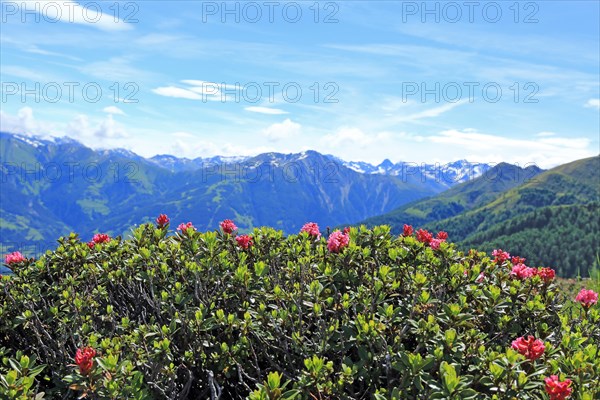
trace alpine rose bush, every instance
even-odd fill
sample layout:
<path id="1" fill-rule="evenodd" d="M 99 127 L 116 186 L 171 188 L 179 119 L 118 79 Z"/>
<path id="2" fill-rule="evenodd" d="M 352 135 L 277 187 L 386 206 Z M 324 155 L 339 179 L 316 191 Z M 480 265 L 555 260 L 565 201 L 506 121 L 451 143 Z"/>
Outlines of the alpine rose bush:
<path id="1" fill-rule="evenodd" d="M 561 382 L 556 374 L 549 377 L 545 378 L 545 389 L 551 400 L 562 400 L 567 399 L 571 395 L 572 391 L 571 384 L 572 382 L 569 378 Z"/>
<path id="2" fill-rule="evenodd" d="M 309 234 L 309 236 L 319 239 L 321 235 L 320 230 L 318 224 L 317 224 L 313 222 L 309 222 L 305 224 L 304 224 L 300 231 L 301 232 L 305 232 Z"/>
<path id="3" fill-rule="evenodd" d="M 416 237 L 418 241 L 428 244 L 432 241 L 433 237 L 431 233 L 426 230 L 423 229 L 419 229 L 416 233 Z"/>
<path id="4" fill-rule="evenodd" d="M 180 231 L 185 234 L 188 230 L 193 231 L 195 230 L 195 228 L 192 223 L 193 222 L 189 222 L 185 223 L 181 223 L 177 228 L 178 231 Z"/>
<path id="5" fill-rule="evenodd" d="M 511 272 L 511 276 L 514 276 L 520 279 L 525 279 L 530 278 L 534 276 L 538 273 L 538 269 L 529 267 L 524 264 L 518 264 L 513 266 Z"/>
<path id="6" fill-rule="evenodd" d="M 226 219 L 220 223 L 220 227 L 224 233 L 229 234 L 231 234 L 238 229 L 234 222 L 230 219 Z"/>
<path id="7" fill-rule="evenodd" d="M 550 270 L 536 269 L 538 277 L 519 279 L 511 270 L 523 261 L 515 263 L 502 251 L 494 255 L 474 250 L 463 252 L 443 236 L 419 229 L 417 234 L 392 235 L 389 226 L 351 228 L 351 232 L 335 231 L 325 240 L 316 240 L 311 233 L 287 236 L 272 228 L 257 228 L 246 235 L 222 234 L 220 230 L 197 232 L 190 222 L 174 229 L 156 222 L 136 226 L 128 237 L 89 249 L 75 233 L 59 239 L 57 248 L 22 264 L 0 280 L 0 399 L 112 399 L 117 400 L 190 399 L 311 400 L 316 399 L 425 400 L 429 399 L 536 400 L 558 399 L 589 400 L 600 398 L 600 312 L 595 291 L 564 296 Z"/>
<path id="8" fill-rule="evenodd" d="M 26 261 L 26 259 L 18 250 L 14 252 L 6 255 L 5 258 L 5 263 L 10 266 L 10 265 L 19 263 L 25 261 Z"/>
<path id="9" fill-rule="evenodd" d="M 441 243 L 445 241 L 445 240 L 437 238 L 430 240 L 430 247 L 434 250 L 439 250 Z"/>
<path id="10" fill-rule="evenodd" d="M 404 224 L 403 227 L 403 236 L 411 236 L 413 233 L 413 227 L 410 225 Z"/>
<path id="11" fill-rule="evenodd" d="M 588 308 L 589 308 L 598 302 L 598 293 L 594 292 L 593 290 L 581 289 L 581 290 L 576 297 L 576 301 L 580 303 L 583 307 Z"/>
<path id="12" fill-rule="evenodd" d="M 329 237 L 327 243 L 327 247 L 330 252 L 335 253 L 339 253 L 343 249 L 348 246 L 350 238 L 348 234 L 340 231 L 334 231 Z"/>
<path id="13" fill-rule="evenodd" d="M 78 349 L 75 356 L 75 362 L 79 369 L 79 373 L 82 375 L 88 375 L 91 371 L 93 367 L 94 363 L 93 359 L 96 355 L 96 351 L 91 347 L 87 347 Z"/>
<path id="14" fill-rule="evenodd" d="M 160 214 L 156 219 L 157 226 L 160 228 L 164 228 L 165 227 L 169 224 L 170 220 L 166 214 Z"/>
<path id="15" fill-rule="evenodd" d="M 539 358 L 544 352 L 545 348 L 544 344 L 540 339 L 536 339 L 532 336 L 528 336 L 528 338 L 521 337 L 517 339 L 512 342 L 512 348 L 516 350 L 530 360 L 535 360 Z"/>
<path id="16" fill-rule="evenodd" d="M 511 257 L 509 253 L 504 251 L 501 249 L 497 249 L 492 251 L 492 256 L 494 256 L 494 262 L 498 264 L 501 264 L 510 259 Z M 520 259 L 515 257 L 515 261 L 517 261 Z M 513 264 L 515 264 L 514 261 Z"/>
<path id="17" fill-rule="evenodd" d="M 537 274 L 543 281 L 547 284 L 554 280 L 556 274 L 555 273 L 554 269 L 544 267 L 538 269 Z"/>
<path id="18" fill-rule="evenodd" d="M 242 235 L 236 237 L 236 241 L 239 246 L 243 249 L 247 249 L 253 245 L 252 237 L 248 235 Z"/>
<path id="19" fill-rule="evenodd" d="M 89 248 L 93 248 L 96 244 L 106 243 L 110 242 L 110 236 L 104 233 L 96 233 L 92 239 L 87 244 Z"/>

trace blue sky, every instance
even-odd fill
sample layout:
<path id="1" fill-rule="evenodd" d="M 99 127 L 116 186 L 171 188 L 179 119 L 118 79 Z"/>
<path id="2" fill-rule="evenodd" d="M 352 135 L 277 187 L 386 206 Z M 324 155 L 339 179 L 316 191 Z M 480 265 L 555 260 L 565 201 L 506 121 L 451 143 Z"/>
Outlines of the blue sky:
<path id="1" fill-rule="evenodd" d="M 124 147 L 145 156 L 168 153 L 179 156 L 252 155 L 267 151 L 292 152 L 313 149 L 349 160 L 379 161 L 446 162 L 465 158 L 473 161 L 531 163 L 546 167 L 599 153 L 600 112 L 599 9 L 598 1 L 474 2 L 347 1 L 333 2 L 207 2 L 189 1 L 106 1 L 86 2 L 60 1 L 2 1 L 1 69 L 2 91 L 1 130 L 40 135 L 71 136 L 94 148 Z"/>

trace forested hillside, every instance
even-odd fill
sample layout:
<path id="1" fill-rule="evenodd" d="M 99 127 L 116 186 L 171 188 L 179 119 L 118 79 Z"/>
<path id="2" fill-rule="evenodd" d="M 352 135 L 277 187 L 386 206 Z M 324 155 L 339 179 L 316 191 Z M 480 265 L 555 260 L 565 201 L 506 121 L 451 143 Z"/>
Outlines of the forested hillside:
<path id="1" fill-rule="evenodd" d="M 498 175 L 498 179 L 487 179 L 485 175 L 473 181 L 459 185 L 433 198 L 416 201 L 384 215 L 366 220 L 367 225 L 390 224 L 394 233 L 401 233 L 404 222 L 429 229 L 447 231 L 463 249 L 473 248 L 488 250 L 499 247 L 527 258 L 530 265 L 552 266 L 563 276 L 570 277 L 578 275 L 588 276 L 588 272 L 598 261 L 600 245 L 600 218 L 598 211 L 600 200 L 600 157 L 594 157 L 568 163 L 539 174 L 528 173 L 521 175 L 531 177 L 525 182 L 510 187 L 511 179 L 501 179 L 506 173 Z M 512 170 L 507 166 L 502 166 L 502 170 Z"/>

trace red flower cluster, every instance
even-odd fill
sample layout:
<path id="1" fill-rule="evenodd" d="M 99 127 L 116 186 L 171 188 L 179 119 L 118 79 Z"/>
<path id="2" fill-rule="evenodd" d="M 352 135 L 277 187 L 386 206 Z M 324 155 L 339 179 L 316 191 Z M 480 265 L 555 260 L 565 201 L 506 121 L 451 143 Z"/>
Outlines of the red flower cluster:
<path id="1" fill-rule="evenodd" d="M 308 235 L 318 239 L 321 236 L 319 227 L 317 223 L 311 222 L 307 222 L 309 223 L 304 224 L 300 231 L 300 232 L 304 232 L 308 233 Z"/>
<path id="2" fill-rule="evenodd" d="M 582 289 L 577 295 L 575 300 L 580 303 L 581 303 L 582 306 L 586 308 L 590 308 L 590 307 L 598 302 L 598 293 L 597 293 L 592 290 L 590 290 Z"/>
<path id="3" fill-rule="evenodd" d="M 410 225 L 404 224 L 403 229 L 403 236 L 408 237 L 406 236 L 411 236 L 413 233 L 413 227 Z"/>
<path id="4" fill-rule="evenodd" d="M 570 386 L 572 382 L 569 378 L 560 383 L 558 376 L 554 375 L 550 375 L 552 376 L 545 378 L 545 389 L 551 400 L 563 400 L 570 396 L 572 392 L 572 388 Z"/>
<path id="5" fill-rule="evenodd" d="M 77 350 L 75 358 L 75 362 L 79 368 L 80 373 L 83 375 L 88 375 L 91 371 L 93 367 L 93 359 L 96 355 L 96 351 L 91 347 L 85 347 Z"/>
<path id="6" fill-rule="evenodd" d="M 498 264 L 502 264 L 506 260 L 510 259 L 510 253 L 506 252 L 501 249 L 495 249 L 497 250 L 493 250 L 492 254 L 495 258 L 494 257 L 494 262 Z"/>
<path id="7" fill-rule="evenodd" d="M 439 231 L 435 239 L 431 239 L 430 243 L 430 247 L 434 250 L 439 250 L 440 246 L 442 242 L 445 242 L 448 237 L 447 233 L 443 231 Z"/>
<path id="8" fill-rule="evenodd" d="M 252 237 L 248 235 L 242 235 L 236 237 L 237 244 L 243 249 L 247 249 L 253 245 Z"/>
<path id="9" fill-rule="evenodd" d="M 6 255 L 5 258 L 5 263 L 9 265 L 19 263 L 25 261 L 26 261 L 26 259 L 18 250 L 14 252 Z"/>
<path id="10" fill-rule="evenodd" d="M 532 361 L 538 359 L 543 354 L 545 350 L 545 346 L 541 340 L 537 339 L 533 336 L 528 336 L 528 338 L 520 337 L 512 342 L 512 348 L 516 350 L 527 358 Z"/>
<path id="11" fill-rule="evenodd" d="M 538 269 L 537 273 L 543 281 L 547 284 L 551 282 L 555 277 L 555 272 L 554 270 L 550 268 L 543 267 Z"/>
<path id="12" fill-rule="evenodd" d="M 517 256 L 512 256 L 511 258 L 511 262 L 513 265 L 520 264 L 524 264 L 526 260 L 526 258 L 524 258 Z"/>
<path id="13" fill-rule="evenodd" d="M 238 229 L 234 222 L 229 219 L 227 219 L 220 222 L 220 227 L 223 231 L 223 232 L 227 234 L 231 234 L 236 230 Z"/>
<path id="14" fill-rule="evenodd" d="M 90 242 L 87 243 L 87 244 L 89 248 L 93 248 L 96 244 L 108 243 L 111 239 L 110 238 L 107 234 L 95 234 Z"/>
<path id="15" fill-rule="evenodd" d="M 166 214 L 161 214 L 156 218 L 156 222 L 159 228 L 163 228 L 167 225 L 169 224 L 170 220 Z"/>
<path id="16" fill-rule="evenodd" d="M 430 241 L 430 247 L 434 250 L 439 250 L 440 246 L 442 242 L 445 242 L 445 240 L 436 238 Z"/>
<path id="17" fill-rule="evenodd" d="M 433 235 L 429 232 L 428 231 L 423 229 L 419 229 L 416 233 L 416 236 L 417 240 L 423 243 L 429 244 L 433 239 Z"/>
<path id="18" fill-rule="evenodd" d="M 334 253 L 338 253 L 344 248 L 348 246 L 350 238 L 348 234 L 338 231 L 334 231 L 328 238 L 327 246 L 329 251 Z"/>
<path id="19" fill-rule="evenodd" d="M 517 264 L 512 267 L 511 274 L 511 276 L 514 276 L 520 279 L 526 279 L 535 276 L 538 272 L 536 268 L 532 268 L 527 266 L 524 264 Z"/>
<path id="20" fill-rule="evenodd" d="M 195 228 L 192 223 L 193 222 L 189 222 L 187 223 L 182 223 L 178 226 L 177 230 L 181 231 L 183 233 L 187 233 L 188 228 L 189 229 L 193 231 Z"/>

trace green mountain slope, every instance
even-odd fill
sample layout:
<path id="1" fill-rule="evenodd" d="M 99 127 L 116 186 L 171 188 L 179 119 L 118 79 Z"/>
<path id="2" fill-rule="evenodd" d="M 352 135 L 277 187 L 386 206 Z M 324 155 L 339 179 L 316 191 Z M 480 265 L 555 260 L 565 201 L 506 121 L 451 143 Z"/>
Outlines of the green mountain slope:
<path id="1" fill-rule="evenodd" d="M 543 171 L 534 165 L 524 168 L 514 165 L 502 163 L 489 170 L 480 177 L 458 185 L 433 197 L 416 201 L 405 205 L 386 214 L 367 219 L 363 223 L 369 226 L 375 226 L 383 224 L 390 225 L 393 233 L 401 233 L 403 224 L 409 224 L 415 226 L 422 226 L 428 223 L 449 218 L 488 203 L 500 197 L 503 193 L 512 188 L 532 179 Z"/>
<path id="2" fill-rule="evenodd" d="M 447 185 L 433 181 L 407 180 L 396 176 L 360 173 L 334 162 L 329 158 L 313 151 L 297 154 L 266 153 L 240 162 L 217 165 L 213 164 L 194 170 L 173 171 L 124 150 L 95 151 L 73 140 L 58 139 L 50 141 L 0 132 L 0 249 L 3 254 L 18 249 L 32 255 L 54 248 L 58 237 L 77 231 L 83 240 L 89 240 L 95 231 L 113 235 L 129 235 L 130 227 L 153 220 L 160 213 L 169 214 L 173 225 L 191 220 L 199 230 L 217 229 L 219 221 L 232 217 L 243 232 L 258 226 L 273 226 L 287 233 L 296 233 L 307 220 L 323 225 L 359 221 L 371 216 L 384 213 L 401 205 L 443 191 Z"/>
<path id="3" fill-rule="evenodd" d="M 458 185 L 434 197 L 407 204 L 387 214 L 367 219 L 364 223 L 370 225 L 389 224 L 395 233 L 400 233 L 404 223 L 434 231 L 445 230 L 452 240 L 459 243 L 464 249 L 474 248 L 487 251 L 497 248 L 501 248 L 528 259 L 528 264 L 554 267 L 561 276 L 569 277 L 579 274 L 587 276 L 589 270 L 597 261 L 600 250 L 600 156 L 575 161 L 543 172 L 533 167 L 523 169 L 505 164 L 500 164 L 475 180 Z"/>

